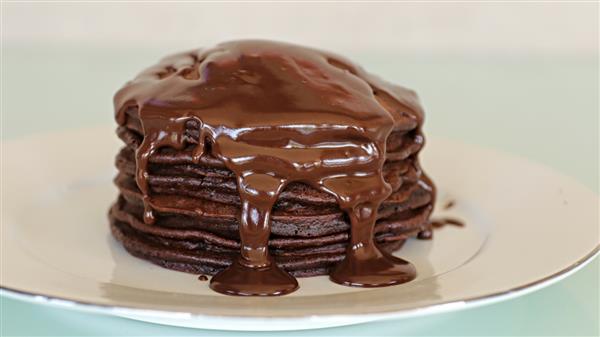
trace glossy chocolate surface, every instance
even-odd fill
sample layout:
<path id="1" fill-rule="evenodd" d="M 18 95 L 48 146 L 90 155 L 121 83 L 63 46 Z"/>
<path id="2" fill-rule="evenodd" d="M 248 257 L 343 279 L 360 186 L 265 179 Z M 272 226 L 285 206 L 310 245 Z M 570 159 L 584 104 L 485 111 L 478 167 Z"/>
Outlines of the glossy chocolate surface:
<path id="1" fill-rule="evenodd" d="M 351 286 L 373 287 L 397 284 L 413 280 L 417 272 L 410 263 L 381 251 L 373 241 L 375 223 L 379 206 L 391 194 L 391 188 L 382 175 L 387 137 L 393 130 L 411 130 L 422 125 L 423 115 L 415 95 L 412 91 L 383 82 L 339 56 L 293 45 L 264 41 L 239 41 L 220 44 L 215 47 L 171 56 L 145 71 L 122 88 L 115 96 L 116 120 L 123 126 L 129 113 L 137 114 L 143 128 L 143 141 L 135 152 L 136 166 L 135 180 L 143 196 L 145 223 L 150 225 L 155 221 L 154 208 L 187 207 L 176 203 L 165 205 L 151 196 L 148 180 L 149 158 L 161 148 L 167 147 L 179 150 L 192 147 L 192 158 L 197 164 L 207 150 L 235 174 L 241 202 L 240 227 L 240 254 L 238 260 L 211 279 L 211 289 L 231 295 L 282 295 L 296 290 L 298 285 L 294 277 L 277 267 L 268 251 L 272 208 L 284 188 L 291 182 L 301 182 L 333 195 L 350 220 L 350 242 L 345 257 L 329 276 L 334 282 Z M 191 123 L 197 127 L 199 136 L 192 139 L 185 131 Z"/>

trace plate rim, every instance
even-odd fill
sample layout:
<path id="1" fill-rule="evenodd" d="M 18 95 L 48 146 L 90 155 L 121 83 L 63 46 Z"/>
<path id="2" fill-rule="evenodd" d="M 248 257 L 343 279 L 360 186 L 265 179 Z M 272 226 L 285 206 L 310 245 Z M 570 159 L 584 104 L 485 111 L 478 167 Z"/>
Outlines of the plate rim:
<path id="1" fill-rule="evenodd" d="M 247 316 L 202 314 L 172 310 L 148 309 L 132 306 L 126 306 L 103 304 L 90 301 L 77 300 L 64 297 L 26 291 L 0 285 L 0 298 L 5 297 L 48 306 L 94 313 L 113 315 L 135 319 L 135 317 L 147 317 L 151 323 L 151 317 L 170 317 L 192 321 L 202 319 L 214 319 L 244 321 L 255 321 L 259 319 L 267 319 L 281 323 L 287 322 L 300 323 L 304 321 L 327 320 L 335 320 L 341 323 L 333 326 L 337 326 L 362 323 L 372 321 L 388 319 L 414 317 L 468 309 L 495 303 L 507 300 L 534 292 L 556 283 L 573 274 L 587 265 L 600 255 L 600 243 L 593 250 L 575 262 L 556 272 L 529 283 L 517 286 L 503 291 L 451 301 L 444 302 L 422 307 L 356 314 L 333 314 L 274 316 Z M 273 329 L 253 330 L 256 331 L 275 331 Z M 300 330 L 293 328 L 289 329 L 274 329 L 276 330 Z M 307 327 L 304 329 L 313 329 L 319 327 Z M 238 329 L 226 329 L 232 331 Z M 361 319 L 356 321 L 356 317 Z"/>

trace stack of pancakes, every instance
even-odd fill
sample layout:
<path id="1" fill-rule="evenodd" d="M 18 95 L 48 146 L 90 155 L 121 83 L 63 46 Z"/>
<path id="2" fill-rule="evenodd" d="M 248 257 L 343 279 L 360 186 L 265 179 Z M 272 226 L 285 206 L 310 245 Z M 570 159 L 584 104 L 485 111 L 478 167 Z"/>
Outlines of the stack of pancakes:
<path id="1" fill-rule="evenodd" d="M 116 163 L 119 172 L 114 181 L 121 192 L 109 215 L 113 234 L 131 254 L 168 268 L 198 274 L 215 274 L 229 265 L 240 254 L 239 227 L 240 202 L 235 175 L 218 159 L 212 156 L 209 143 L 203 156 L 197 165 L 192 160 L 192 148 L 198 141 L 198 124 L 193 120 L 187 121 L 185 135 L 189 146 L 182 150 L 162 147 L 149 158 L 148 172 L 149 194 L 156 221 L 152 224 L 145 224 L 143 220 L 144 207 L 141 193 L 136 184 L 135 175 L 136 170 L 135 151 L 142 141 L 144 134 L 136 107 L 126 110 L 126 123 L 117 129 L 118 136 L 126 143 L 117 156 Z M 349 239 L 349 220 L 332 195 L 298 182 L 289 184 L 281 194 L 272 211 L 269 249 L 277 264 L 294 276 L 308 276 L 328 274 L 335 264 L 343 259 Z M 411 128 L 398 128 L 393 130 L 387 139 L 385 164 L 383 170 L 385 180 L 392 186 L 393 192 L 381 205 L 375 229 L 375 240 L 382 249 L 389 252 L 399 249 L 407 238 L 430 231 L 429 217 L 434 197 L 433 186 L 420 168 L 417 156 L 424 142 L 419 123 L 415 123 Z M 406 109 L 398 103 L 388 100 L 384 93 L 374 93 L 378 101 L 389 109 Z"/>

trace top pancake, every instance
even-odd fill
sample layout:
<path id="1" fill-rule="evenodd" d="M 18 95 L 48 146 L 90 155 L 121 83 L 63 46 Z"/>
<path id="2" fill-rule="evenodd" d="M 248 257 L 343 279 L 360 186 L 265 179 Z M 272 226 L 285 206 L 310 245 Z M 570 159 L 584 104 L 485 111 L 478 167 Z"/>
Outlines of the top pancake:
<path id="1" fill-rule="evenodd" d="M 236 137 L 249 131 L 261 133 L 261 137 L 269 137 L 267 129 L 282 128 L 299 134 L 309 135 L 326 128 L 331 142 L 331 130 L 359 128 L 371 138 L 385 138 L 391 127 L 398 129 L 411 129 L 422 120 L 422 112 L 414 92 L 385 82 L 369 74 L 342 57 L 329 53 L 288 44 L 249 40 L 224 43 L 208 49 L 201 49 L 173 55 L 162 60 L 156 65 L 145 70 L 121 89 L 114 98 L 118 121 L 124 122 L 124 111 L 129 107 L 134 106 L 142 110 L 160 110 L 162 114 L 177 110 L 173 115 L 181 116 L 181 110 L 202 111 L 199 115 L 204 124 L 236 131 Z M 315 112 L 319 117 L 316 123 Z"/>

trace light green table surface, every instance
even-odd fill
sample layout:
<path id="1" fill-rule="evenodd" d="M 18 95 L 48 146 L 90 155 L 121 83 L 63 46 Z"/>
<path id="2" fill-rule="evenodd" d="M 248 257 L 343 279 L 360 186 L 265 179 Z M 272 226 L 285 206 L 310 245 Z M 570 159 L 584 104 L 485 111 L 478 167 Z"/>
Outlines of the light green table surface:
<path id="1" fill-rule="evenodd" d="M 426 135 L 444 136 L 508 151 L 545 164 L 574 177 L 597 193 L 599 178 L 599 69 L 597 56 L 539 55 L 373 55 L 369 53 L 350 55 L 372 72 L 417 90 L 426 108 Z M 599 335 L 599 263 L 597 259 L 576 274 L 558 283 L 531 294 L 501 303 L 463 311 L 409 319 L 380 322 L 338 328 L 282 333 L 241 333 L 177 328 L 143 323 L 124 319 L 52 308 L 1 298 L 1 334 L 6 335 L 197 335 L 235 336 L 240 335 L 284 336 L 339 335 L 343 336 L 370 335 Z M 40 132 L 57 131 L 112 123 L 112 95 L 116 89 L 145 65 L 149 65 L 170 50 L 138 50 L 48 46 L 44 47 L 4 46 L 2 80 L 2 139 L 8 141 Z M 544 232 L 532 239 L 532 249 L 536 240 L 543 240 Z"/>

